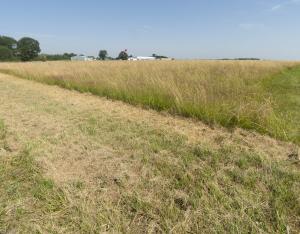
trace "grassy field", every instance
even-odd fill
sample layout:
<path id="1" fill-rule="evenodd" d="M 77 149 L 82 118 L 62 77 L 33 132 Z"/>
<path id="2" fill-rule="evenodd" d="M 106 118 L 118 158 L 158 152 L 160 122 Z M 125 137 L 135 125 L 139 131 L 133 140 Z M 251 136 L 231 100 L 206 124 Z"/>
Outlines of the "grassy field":
<path id="1" fill-rule="evenodd" d="M 162 62 L 139 62 L 135 63 L 125 62 L 100 62 L 82 63 L 60 62 L 38 63 L 6 63 L 0 65 L 0 71 L 21 77 L 82 92 L 89 92 L 97 95 L 119 100 L 132 104 L 180 115 L 199 119 L 209 124 L 219 124 L 229 128 L 237 126 L 247 129 L 253 129 L 259 132 L 268 134 L 279 139 L 300 143 L 299 114 L 299 84 L 300 76 L 299 69 L 300 63 L 288 62 L 246 61 L 242 62 L 236 61 L 166 61 Z M 290 98 L 285 98 L 286 93 Z"/>
<path id="2" fill-rule="evenodd" d="M 119 103 L 80 94 L 11 77 L 0 77 L 1 115 L 0 128 L 0 224 L 0 233 L 95 233 L 102 232 L 147 233 L 298 233 L 300 229 L 300 174 L 298 161 L 288 160 L 284 152 L 273 150 L 281 145 L 276 142 L 271 144 L 269 139 L 255 138 L 245 132 L 241 135 L 211 129 L 193 122 L 153 113 Z M 192 131 L 199 132 L 198 128 L 207 135 L 194 139 Z M 255 141 L 263 144 L 263 150 L 258 147 Z M 176 131 L 175 126 L 181 131 Z"/>
<path id="3" fill-rule="evenodd" d="M 300 69 L 297 63 L 266 62 L 194 62 L 131 63 L 124 62 L 60 63 L 4 63 L 0 65 L 0 233 L 213 233 L 300 233 L 300 191 L 299 146 L 242 129 L 231 131 L 218 126 L 250 128 L 289 141 L 299 142 L 299 85 Z M 68 90 L 73 89 L 127 102 L 133 105 Z M 181 115 L 203 120 L 213 126 L 176 115 Z M 146 107 L 172 113 L 163 115 Z M 24 79 L 1 74 L 1 72 L 13 74 Z M 68 89 L 46 85 L 41 83 L 57 85 Z"/>

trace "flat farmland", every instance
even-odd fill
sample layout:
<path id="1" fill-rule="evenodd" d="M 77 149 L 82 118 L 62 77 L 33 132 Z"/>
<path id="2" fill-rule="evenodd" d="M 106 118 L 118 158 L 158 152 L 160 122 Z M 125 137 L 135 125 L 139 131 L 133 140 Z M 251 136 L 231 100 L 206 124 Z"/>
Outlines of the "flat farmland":
<path id="1" fill-rule="evenodd" d="M 298 233 L 300 229 L 300 195 L 299 151 L 300 63 L 293 62 L 245 61 L 193 61 L 113 62 L 56 62 L 0 63 L 0 204 L 0 232 L 75 233 L 119 232 L 126 233 L 225 233 Z"/>
<path id="2" fill-rule="evenodd" d="M 270 135 L 279 139 L 299 142 L 300 137 L 299 120 L 300 99 L 299 101 L 300 63 L 292 62 L 246 61 L 168 61 L 156 62 L 75 62 L 21 63 L 5 63 L 0 65 L 0 71 L 24 78 L 83 92 L 87 92 L 112 99 L 123 101 L 127 103 L 179 115 L 198 119 L 208 124 L 217 124 L 227 127 L 239 127 L 247 129 L 253 129 L 261 133 Z"/>

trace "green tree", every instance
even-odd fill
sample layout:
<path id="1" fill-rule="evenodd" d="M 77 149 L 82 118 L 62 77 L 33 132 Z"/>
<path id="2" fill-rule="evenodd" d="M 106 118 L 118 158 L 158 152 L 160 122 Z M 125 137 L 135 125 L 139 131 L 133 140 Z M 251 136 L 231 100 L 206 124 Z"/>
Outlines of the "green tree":
<path id="1" fill-rule="evenodd" d="M 73 57 L 77 55 L 74 53 L 64 53 L 63 56 L 69 60 L 72 58 L 70 57 Z"/>
<path id="2" fill-rule="evenodd" d="M 0 45 L 0 61 L 9 61 L 13 59 L 13 51 L 7 47 L 5 46 Z"/>
<path id="3" fill-rule="evenodd" d="M 123 60 L 128 60 L 128 56 L 129 57 L 126 49 L 125 51 L 121 51 L 119 54 L 118 59 Z"/>
<path id="4" fill-rule="evenodd" d="M 107 58 L 108 54 L 109 53 L 105 50 L 100 50 L 99 55 L 100 60 L 105 60 Z"/>
<path id="5" fill-rule="evenodd" d="M 5 36 L 0 36 L 0 46 L 4 46 L 10 49 L 16 49 L 15 46 L 17 45 L 17 41 L 13 38 Z"/>
<path id="6" fill-rule="evenodd" d="M 40 51 L 41 51 L 40 49 L 39 42 L 36 40 L 28 37 L 24 37 L 18 41 L 18 51 L 20 55 L 21 60 L 24 61 L 29 61 L 37 57 Z"/>

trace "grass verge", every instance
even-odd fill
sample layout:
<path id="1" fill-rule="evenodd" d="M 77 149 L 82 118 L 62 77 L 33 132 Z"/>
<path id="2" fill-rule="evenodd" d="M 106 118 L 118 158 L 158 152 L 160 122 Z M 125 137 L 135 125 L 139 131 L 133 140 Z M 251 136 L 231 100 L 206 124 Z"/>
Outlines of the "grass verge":
<path id="1" fill-rule="evenodd" d="M 89 92 L 93 94 L 123 101 L 132 104 L 180 115 L 199 119 L 209 124 L 218 124 L 230 128 L 238 126 L 247 129 L 253 129 L 261 133 L 267 134 L 282 140 L 292 141 L 299 144 L 299 132 L 294 131 L 293 128 L 299 129 L 296 119 L 290 121 L 290 113 L 297 109 L 291 105 L 294 100 L 299 100 L 299 94 L 294 91 L 294 86 L 300 79 L 298 73 L 293 71 L 299 70 L 299 63 L 283 62 L 257 62 L 183 61 L 171 62 L 144 62 L 138 63 L 116 62 L 75 63 L 65 62 L 15 64 L 11 63 L 1 64 L 0 71 L 6 73 L 52 85 L 57 85 L 64 88 L 77 90 L 81 92 Z M 285 92 L 293 93 L 293 98 L 290 94 L 291 104 L 286 106 L 279 104 L 285 99 L 283 95 L 276 95 L 277 91 L 273 92 L 276 85 L 272 86 L 273 77 L 280 79 L 282 83 L 287 83 L 291 85 L 286 87 Z M 290 84 L 286 78 L 292 73 L 296 82 Z M 299 117 L 299 112 L 295 113 Z"/>
<path id="2" fill-rule="evenodd" d="M 215 233 L 287 233 L 296 233 L 300 231 L 300 180 L 299 165 L 289 161 L 274 162 L 262 156 L 233 148 L 225 147 L 218 150 L 213 150 L 200 145 L 188 145 L 185 138 L 158 130 L 149 131 L 134 127 L 118 125 L 127 137 L 115 136 L 115 143 L 124 148 L 136 148 L 141 156 L 135 162 L 134 168 L 139 177 L 135 181 L 130 183 L 126 176 L 109 181 L 106 177 L 98 178 L 102 181 L 89 189 L 87 184 L 80 182 L 58 186 L 51 180 L 44 177 L 39 166 L 35 161 L 31 153 L 31 146 L 18 153 L 0 157 L 0 232 L 45 233 L 96 233 L 100 231 L 130 233 L 139 233 L 164 232 L 183 233 L 187 232 L 196 233 L 204 232 Z M 81 126 L 82 131 L 91 136 L 97 138 L 103 134 L 102 128 L 112 129 L 117 126 L 104 126 L 92 118 L 85 126 Z M 1 147 L 3 147 L 6 133 L 3 123 L 0 124 Z M 146 141 L 138 147 L 133 139 L 136 134 Z M 107 197 L 103 191 L 114 191 L 114 196 Z"/>
<path id="3" fill-rule="evenodd" d="M 118 207 L 115 211 L 115 217 L 119 222 L 122 231 L 130 230 L 136 232 L 167 232 L 182 233 L 186 232 L 197 233 L 205 232 L 212 233 L 283 233 L 288 230 L 299 232 L 300 216 L 300 201 L 298 195 L 300 191 L 300 181 L 299 164 L 288 161 L 274 161 L 261 155 L 231 147 L 225 146 L 218 150 L 213 150 L 202 145 L 194 144 L 190 145 L 184 137 L 159 130 L 149 130 L 143 126 L 120 122 L 107 125 L 91 117 L 87 125 L 81 125 L 81 130 L 92 137 L 103 139 L 104 135 L 121 148 L 123 153 L 133 148 L 137 150 L 140 160 L 132 162 L 136 165 L 135 170 L 138 174 L 138 180 L 133 184 L 127 184 L 126 176 L 118 182 L 119 190 Z M 113 135 L 114 129 L 118 130 L 118 136 Z"/>

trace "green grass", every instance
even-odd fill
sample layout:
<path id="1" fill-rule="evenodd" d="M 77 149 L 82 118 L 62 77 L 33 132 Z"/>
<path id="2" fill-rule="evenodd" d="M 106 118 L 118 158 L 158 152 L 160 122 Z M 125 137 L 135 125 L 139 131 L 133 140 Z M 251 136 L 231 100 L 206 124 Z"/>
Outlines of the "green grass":
<path id="1" fill-rule="evenodd" d="M 41 233 L 41 230 L 45 231 L 49 231 L 54 223 L 58 222 L 53 216 L 58 213 L 63 212 L 67 202 L 62 191 L 50 180 L 43 177 L 40 170 L 30 153 L 30 146 L 15 155 L 10 152 L 7 156 L 0 155 L 0 179 L 1 183 L 0 190 L 0 233 L 18 232 L 25 233 Z M 0 148 L 4 146 L 4 137 L 0 141 Z M 4 136 L 3 129 L 0 127 L 0 133 Z M 2 121 L 0 125 L 0 126 L 4 126 Z"/>
<path id="2" fill-rule="evenodd" d="M 284 138 L 294 142 L 300 145 L 300 66 L 292 69 L 287 69 L 280 73 L 270 78 L 263 81 L 263 85 L 265 90 L 271 94 L 273 102 L 273 107 L 278 118 L 283 119 L 285 126 L 285 134 Z"/>
<path id="3" fill-rule="evenodd" d="M 44 177 L 39 165 L 35 161 L 31 153 L 33 146 L 26 146 L 24 150 L 14 155 L 0 159 L 0 233 L 14 232 L 29 233 L 96 233 L 100 230 L 112 232 L 133 233 L 157 232 L 192 233 L 285 233 L 290 230 L 296 233 L 300 231 L 300 177 L 299 166 L 288 161 L 275 162 L 260 155 L 227 147 L 215 150 L 196 144 L 190 145 L 184 137 L 159 130 L 152 130 L 135 123 L 113 122 L 107 125 L 92 117 L 85 123 L 80 123 L 79 127 L 83 132 L 91 137 L 103 139 L 104 134 L 111 144 L 121 147 L 123 152 L 134 149 L 140 156 L 137 161 L 133 161 L 137 166 L 143 168 L 143 173 L 139 179 L 128 187 L 126 178 L 115 179 L 113 184 L 103 181 L 103 186 L 111 189 L 116 186 L 119 196 L 117 200 L 112 199 L 108 202 L 101 199 L 101 189 L 96 189 L 96 194 L 85 197 L 82 193 L 86 185 L 78 181 L 67 187 L 58 186 L 51 180 Z M 1 145 L 5 139 L 6 132 L 3 122 L 0 122 Z M 86 202 L 92 209 L 87 209 Z"/>
<path id="4" fill-rule="evenodd" d="M 138 224 L 133 222 L 130 230 L 135 229 L 143 233 L 148 225 L 152 223 L 155 231 L 168 232 L 172 230 L 179 233 L 189 231 L 193 233 L 206 232 L 220 233 L 224 232 L 233 233 L 284 233 L 287 229 L 298 230 L 300 206 L 298 197 L 300 177 L 298 166 L 288 162 L 274 162 L 259 155 L 226 147 L 219 150 L 212 150 L 202 145 L 188 145 L 185 138 L 158 130 L 149 131 L 144 127 L 134 124 L 126 124 L 122 121 L 115 123 L 108 124 L 91 117 L 86 125 L 81 124 L 80 128 L 87 134 L 98 139 L 103 139 L 105 135 L 112 142 L 123 148 L 125 152 L 133 148 L 139 150 L 139 154 L 143 155 L 142 160 L 143 167 L 147 168 L 147 172 L 138 183 L 128 191 L 126 187 L 126 181 L 121 182 L 120 189 L 122 195 L 121 202 L 121 216 L 126 214 L 129 223 L 134 219 L 140 220 Z M 117 130 L 118 136 L 113 134 Z M 188 221 L 184 222 L 188 215 Z"/>

